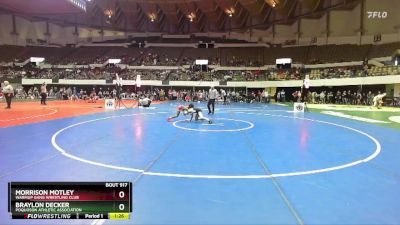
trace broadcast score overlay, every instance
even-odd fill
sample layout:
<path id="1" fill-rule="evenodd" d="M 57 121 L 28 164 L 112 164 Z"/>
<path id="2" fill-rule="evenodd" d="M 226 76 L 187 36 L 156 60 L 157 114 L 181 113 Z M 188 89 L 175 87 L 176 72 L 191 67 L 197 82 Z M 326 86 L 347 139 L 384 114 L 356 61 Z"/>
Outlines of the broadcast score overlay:
<path id="1" fill-rule="evenodd" d="M 113 219 L 122 220 L 129 219 L 132 211 L 132 186 L 131 182 L 10 182 L 8 185 L 8 210 L 13 219 Z"/>

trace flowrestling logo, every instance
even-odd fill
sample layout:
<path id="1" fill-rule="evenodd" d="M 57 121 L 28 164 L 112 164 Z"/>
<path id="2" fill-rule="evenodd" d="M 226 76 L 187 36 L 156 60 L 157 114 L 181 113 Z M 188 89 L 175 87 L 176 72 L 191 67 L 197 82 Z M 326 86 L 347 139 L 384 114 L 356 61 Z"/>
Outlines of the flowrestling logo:
<path id="1" fill-rule="evenodd" d="M 105 102 L 105 109 L 114 109 L 115 107 L 115 99 L 106 99 Z"/>
<path id="2" fill-rule="evenodd" d="M 300 104 L 296 106 L 297 111 L 303 111 L 303 107 L 304 109 L 303 105 L 300 105 Z"/>
<path id="3" fill-rule="evenodd" d="M 388 12 L 386 11 L 367 11 L 367 18 L 372 19 L 386 19 L 388 16 Z"/>
<path id="4" fill-rule="evenodd" d="M 108 100 L 106 104 L 108 108 L 109 107 L 113 107 L 114 103 L 113 101 Z"/>

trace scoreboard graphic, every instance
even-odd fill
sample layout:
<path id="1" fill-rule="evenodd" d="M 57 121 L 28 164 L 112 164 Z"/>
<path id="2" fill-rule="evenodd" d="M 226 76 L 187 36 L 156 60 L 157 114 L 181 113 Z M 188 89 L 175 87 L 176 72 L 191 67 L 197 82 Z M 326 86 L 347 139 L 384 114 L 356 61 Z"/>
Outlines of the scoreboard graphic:
<path id="1" fill-rule="evenodd" d="M 13 219 L 113 219 L 120 220 L 129 219 L 132 211 L 132 182 L 39 182 L 10 182 L 8 185 L 8 210 Z"/>

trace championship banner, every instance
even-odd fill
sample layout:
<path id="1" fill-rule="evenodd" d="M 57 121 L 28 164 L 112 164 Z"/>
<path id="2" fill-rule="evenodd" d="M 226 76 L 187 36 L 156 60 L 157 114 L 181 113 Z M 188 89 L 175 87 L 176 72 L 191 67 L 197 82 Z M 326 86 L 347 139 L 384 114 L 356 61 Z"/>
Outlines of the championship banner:
<path id="1" fill-rule="evenodd" d="M 309 75 L 306 75 L 306 76 L 303 83 L 304 84 L 304 88 L 307 89 L 309 89 L 310 85 L 310 82 Z"/>
<path id="2" fill-rule="evenodd" d="M 105 99 L 105 109 L 115 109 L 116 107 L 115 103 L 115 99 Z"/>
<path id="3" fill-rule="evenodd" d="M 142 82 L 141 79 L 141 75 L 137 75 L 136 80 L 136 85 L 137 87 L 141 87 Z"/>
<path id="4" fill-rule="evenodd" d="M 118 86 L 122 86 L 122 77 L 120 77 L 119 78 L 118 73 L 116 73 L 116 85 Z"/>
<path id="5" fill-rule="evenodd" d="M 294 112 L 298 113 L 296 112 L 304 112 L 305 104 L 306 103 L 294 103 L 294 110 L 293 108 Z"/>

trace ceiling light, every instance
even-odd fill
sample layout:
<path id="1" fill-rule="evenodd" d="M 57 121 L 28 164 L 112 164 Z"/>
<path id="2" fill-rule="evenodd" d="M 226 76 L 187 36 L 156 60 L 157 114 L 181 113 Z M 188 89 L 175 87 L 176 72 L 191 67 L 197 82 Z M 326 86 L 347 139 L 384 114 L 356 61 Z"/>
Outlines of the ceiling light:
<path id="1" fill-rule="evenodd" d="M 69 2 L 70 2 L 75 6 L 85 11 L 86 11 L 86 1 L 84 0 L 69 0 Z"/>
<path id="2" fill-rule="evenodd" d="M 156 14 L 155 13 L 151 13 L 147 16 L 149 17 L 151 22 L 154 22 L 156 19 Z"/>
<path id="3" fill-rule="evenodd" d="M 270 3 L 273 8 L 275 8 L 277 5 L 277 1 L 275 0 L 271 0 Z"/>
<path id="4" fill-rule="evenodd" d="M 106 16 L 110 19 L 113 15 L 114 14 L 112 10 L 110 9 L 106 9 L 108 10 L 104 10 L 106 11 L 104 12 Z"/>
<path id="5" fill-rule="evenodd" d="M 225 13 L 228 14 L 229 17 L 233 17 L 233 15 L 235 12 L 234 8 L 231 7 L 231 8 L 225 10 Z"/>
<path id="6" fill-rule="evenodd" d="M 196 17 L 195 13 L 191 12 L 193 13 L 189 13 L 191 14 L 187 15 L 187 19 L 188 18 L 190 22 L 193 22 Z"/>

